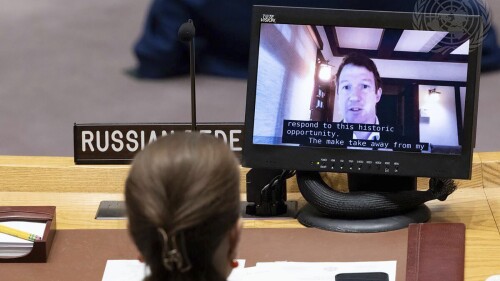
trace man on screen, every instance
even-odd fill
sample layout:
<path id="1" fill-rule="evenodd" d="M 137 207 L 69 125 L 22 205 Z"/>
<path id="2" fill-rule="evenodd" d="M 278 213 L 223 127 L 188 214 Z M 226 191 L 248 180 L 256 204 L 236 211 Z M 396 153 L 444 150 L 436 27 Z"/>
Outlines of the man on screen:
<path id="1" fill-rule="evenodd" d="M 343 118 L 342 123 L 373 124 L 379 125 L 379 121 L 376 112 L 376 105 L 380 100 L 382 93 L 382 84 L 381 78 L 376 66 L 372 60 L 363 54 L 354 53 L 346 56 L 339 66 L 336 77 L 336 89 L 338 96 L 339 107 L 343 112 Z M 358 131 L 353 131 L 353 139 L 372 140 L 380 140 L 380 132 Z"/>

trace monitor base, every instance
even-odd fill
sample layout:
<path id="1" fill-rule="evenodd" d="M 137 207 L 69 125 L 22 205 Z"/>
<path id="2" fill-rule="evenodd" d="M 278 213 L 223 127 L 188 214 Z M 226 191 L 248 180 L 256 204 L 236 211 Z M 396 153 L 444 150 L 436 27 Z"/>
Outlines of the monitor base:
<path id="1" fill-rule="evenodd" d="M 403 214 L 393 216 L 371 219 L 338 219 L 330 217 L 320 212 L 310 204 L 306 204 L 299 212 L 297 219 L 304 226 L 317 228 L 329 231 L 339 232 L 358 233 L 383 232 L 405 228 L 412 223 L 420 223 L 428 221 L 431 216 L 431 211 L 424 203 L 413 210 Z"/>

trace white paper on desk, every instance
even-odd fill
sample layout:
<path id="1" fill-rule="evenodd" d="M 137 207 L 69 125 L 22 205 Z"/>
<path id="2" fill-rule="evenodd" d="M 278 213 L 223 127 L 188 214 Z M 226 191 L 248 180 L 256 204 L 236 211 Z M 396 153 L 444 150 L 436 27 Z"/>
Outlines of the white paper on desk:
<path id="1" fill-rule="evenodd" d="M 289 262 L 279 262 L 259 263 L 254 267 L 242 269 L 235 274 L 229 281 L 272 280 L 303 281 L 319 281 L 326 280 L 330 281 L 334 280 L 335 276 L 340 273 L 378 272 L 384 272 L 388 274 L 390 281 L 395 281 L 396 265 L 396 261 L 378 261 L 376 262 Z"/>
<path id="2" fill-rule="evenodd" d="M 149 268 L 143 263 L 137 260 L 108 260 L 104 272 L 102 281 L 118 281 L 116 280 L 125 281 L 142 281 L 146 276 L 150 274 Z M 239 265 L 237 269 L 245 267 L 245 260 L 238 260 Z"/>
<path id="3" fill-rule="evenodd" d="M 103 276 L 102 281 L 118 281 L 116 280 L 125 281 L 142 281 L 149 273 L 149 268 L 143 263 L 138 260 L 108 260 L 106 264 L 105 270 Z"/>
<path id="4" fill-rule="evenodd" d="M 248 267 L 250 268 L 245 268 L 234 270 L 232 274 L 228 277 L 227 281 L 268 281 L 285 280 L 289 281 L 292 280 L 296 280 L 292 274 L 286 271 L 282 270 L 277 270 L 270 267 L 269 268 L 263 267 L 264 268 L 256 267 Z"/>

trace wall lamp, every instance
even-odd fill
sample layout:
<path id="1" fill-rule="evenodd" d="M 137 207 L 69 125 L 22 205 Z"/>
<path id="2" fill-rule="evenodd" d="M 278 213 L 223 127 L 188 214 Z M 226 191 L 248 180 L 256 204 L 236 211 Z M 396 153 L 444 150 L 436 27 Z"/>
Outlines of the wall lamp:
<path id="1" fill-rule="evenodd" d="M 327 63 L 321 63 L 320 66 L 320 68 L 318 72 L 318 77 L 321 82 L 330 82 L 333 76 L 333 73 L 332 66 Z"/>

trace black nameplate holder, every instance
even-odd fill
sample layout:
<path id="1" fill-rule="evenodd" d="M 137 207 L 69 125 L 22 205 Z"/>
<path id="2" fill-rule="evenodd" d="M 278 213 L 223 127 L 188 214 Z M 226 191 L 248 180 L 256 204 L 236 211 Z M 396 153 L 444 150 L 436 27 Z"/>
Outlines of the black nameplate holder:
<path id="1" fill-rule="evenodd" d="M 149 124 L 74 124 L 74 160 L 75 164 L 129 164 L 137 152 L 141 151 L 148 144 L 163 136 L 183 131 L 190 132 L 192 127 L 190 123 L 159 123 Z M 195 126 L 199 132 L 213 135 L 224 140 L 239 159 L 241 160 L 241 152 L 243 145 L 244 123 L 199 123 Z"/>

